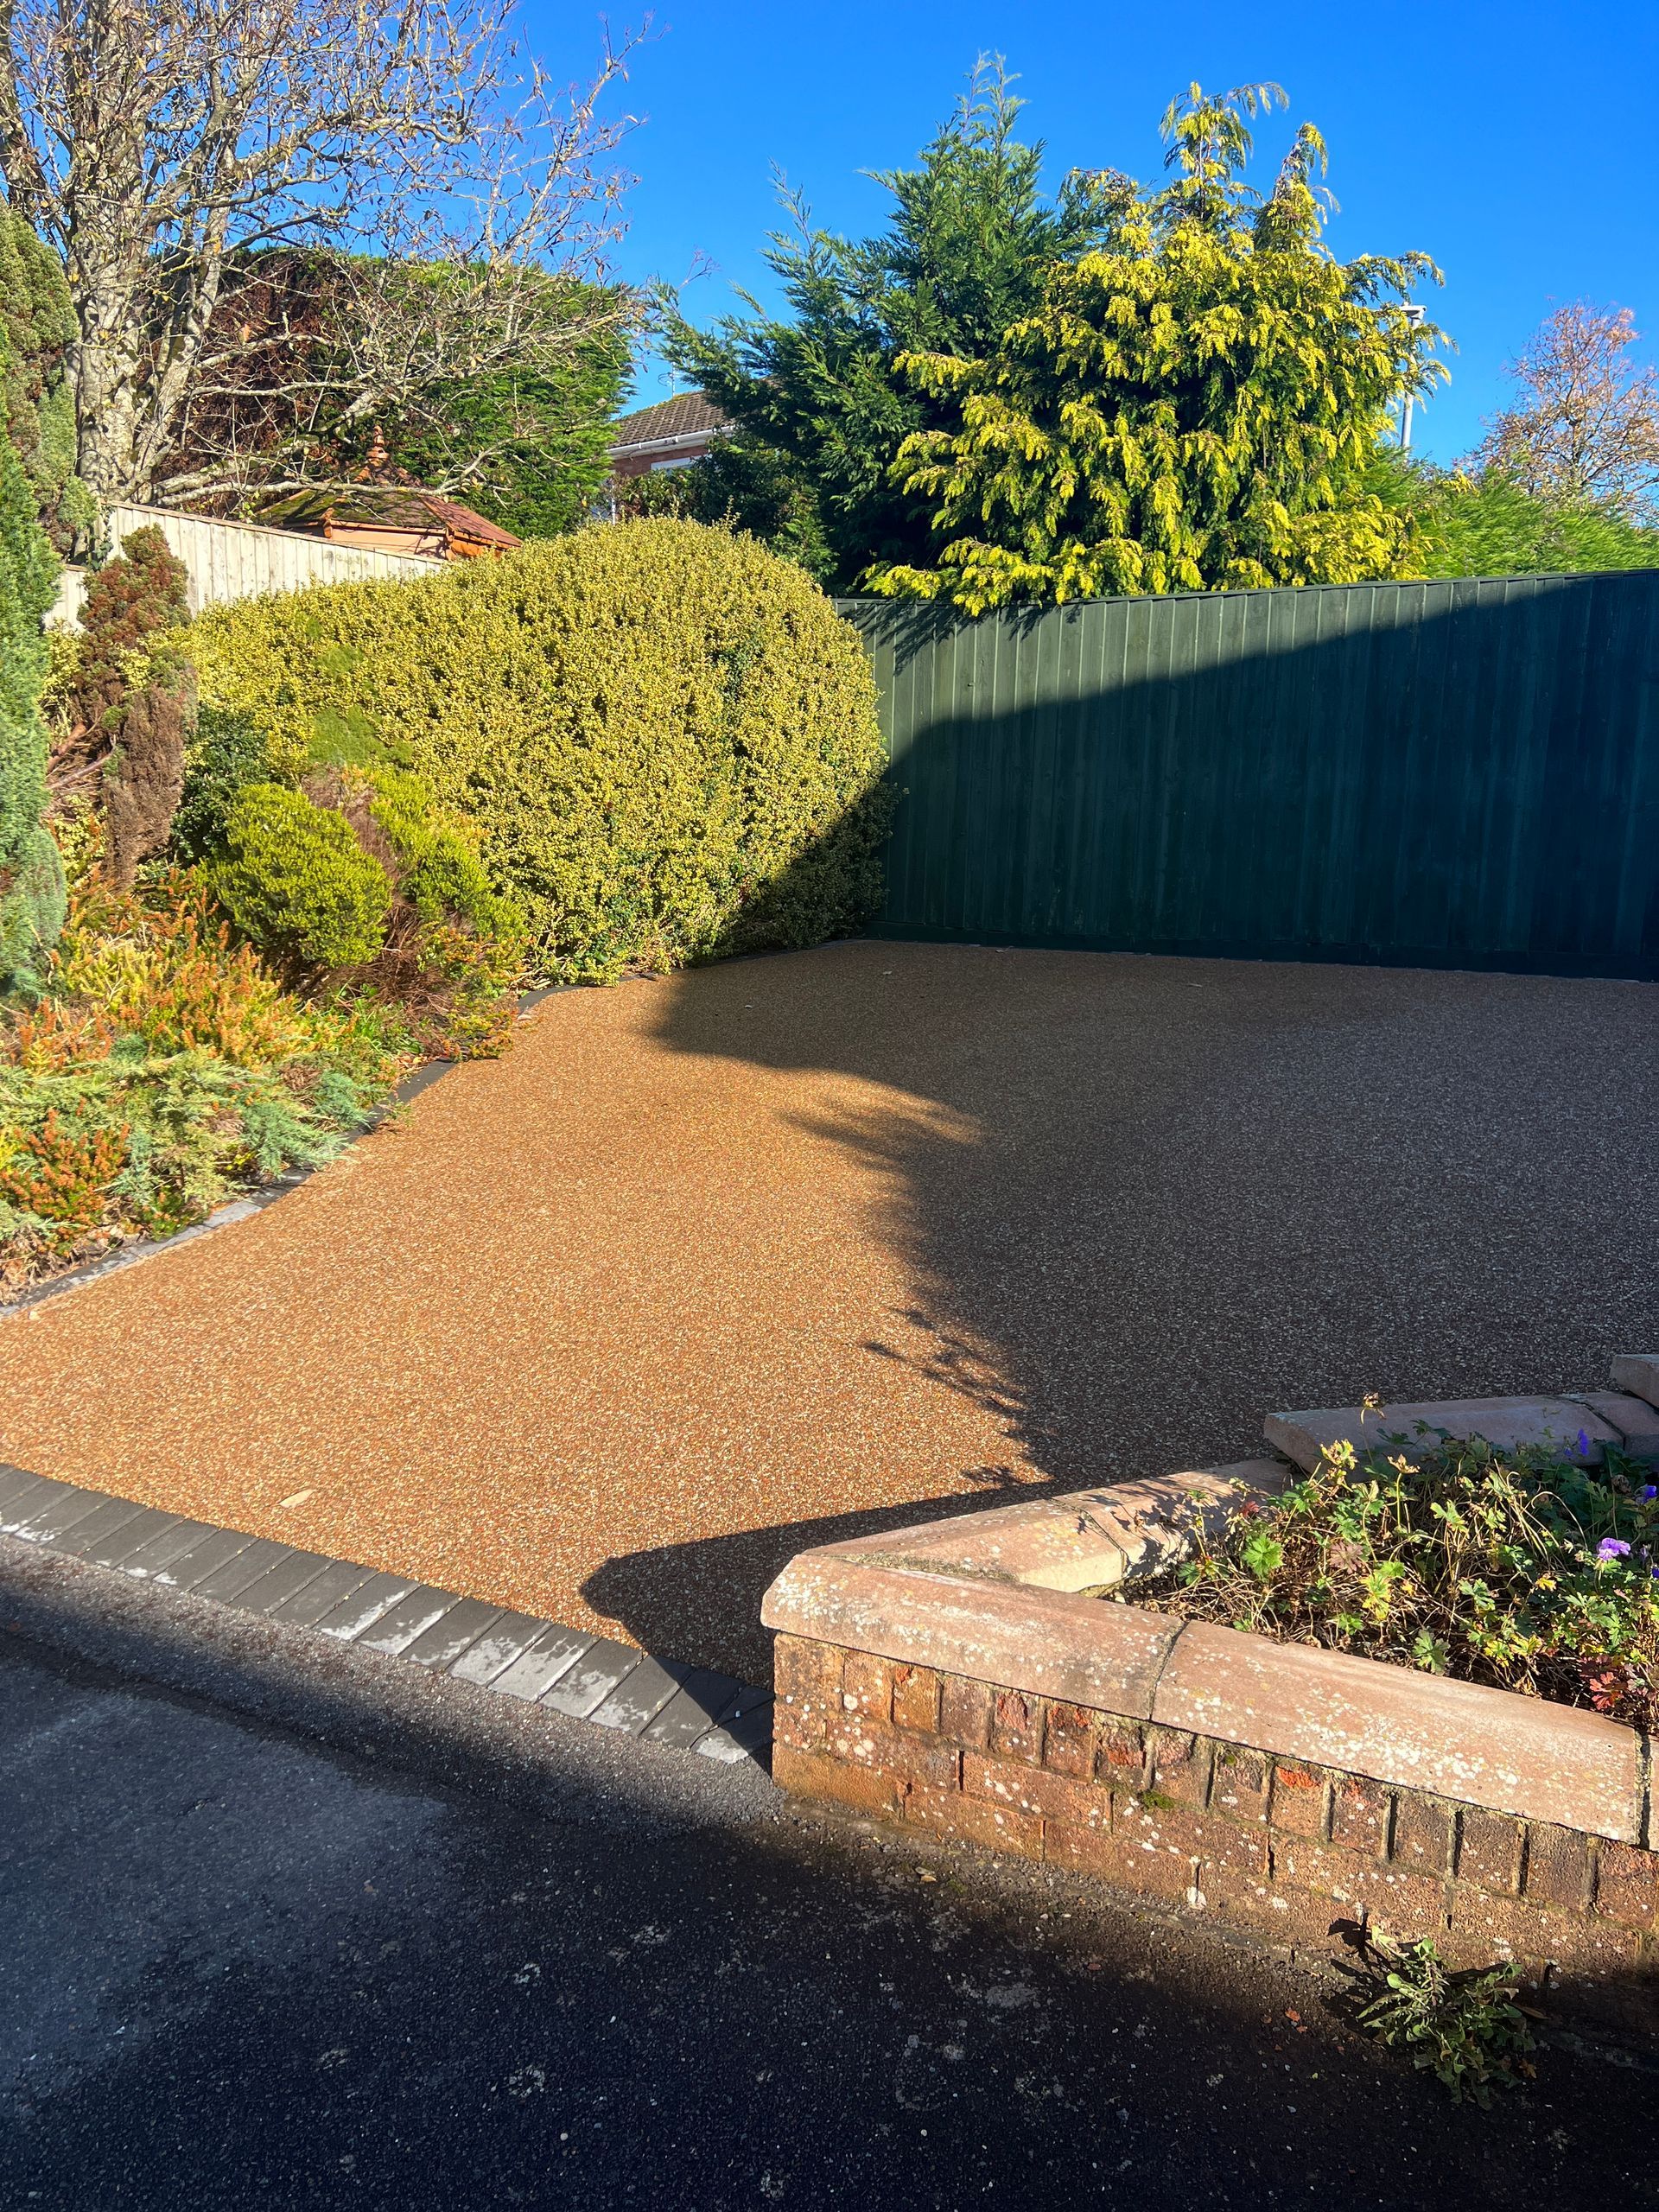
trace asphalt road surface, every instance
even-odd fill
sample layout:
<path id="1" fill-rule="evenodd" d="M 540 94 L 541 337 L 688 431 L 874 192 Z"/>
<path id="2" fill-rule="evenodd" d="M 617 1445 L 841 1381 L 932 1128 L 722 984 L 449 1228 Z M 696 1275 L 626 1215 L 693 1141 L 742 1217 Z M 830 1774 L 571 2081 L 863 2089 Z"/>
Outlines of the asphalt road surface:
<path id="1" fill-rule="evenodd" d="M 1547 2048 L 1535 2083 L 1490 2115 L 1459 2108 L 1346 2025 L 1338 1992 L 1302 1970 L 1123 1909 L 1052 1874 L 800 1817 L 756 1768 L 720 1768 L 473 1691 L 7 1545 L 0 1546 L 0 2206 L 70 2212 L 239 2208 L 677 2207 L 1172 2207 L 1640 2206 L 1657 2202 L 1651 2146 L 1659 2074 L 1604 2049 Z"/>

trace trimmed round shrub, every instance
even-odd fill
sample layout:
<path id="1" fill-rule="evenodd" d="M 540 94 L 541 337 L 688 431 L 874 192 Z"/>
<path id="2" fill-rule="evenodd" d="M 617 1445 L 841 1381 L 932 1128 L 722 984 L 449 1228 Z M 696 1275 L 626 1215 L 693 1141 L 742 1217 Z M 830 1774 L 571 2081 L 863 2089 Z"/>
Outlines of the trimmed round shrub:
<path id="1" fill-rule="evenodd" d="M 433 804 L 429 789 L 421 779 L 394 768 L 369 772 L 372 792 L 368 816 L 392 850 L 400 895 L 410 902 L 423 925 L 461 922 L 484 936 L 517 943 L 522 939 L 524 925 L 515 903 L 495 889 L 475 851 L 464 837 L 465 824 L 445 819 Z"/>
<path id="2" fill-rule="evenodd" d="M 423 580 L 330 587 L 211 609 L 192 634 L 204 699 L 256 718 L 290 774 L 331 763 L 404 766 L 479 827 L 484 864 L 524 912 L 538 971 L 560 979 L 607 979 L 635 963 L 661 969 L 727 952 L 812 943 L 861 927 L 880 897 L 880 852 L 891 815 L 873 680 L 860 639 L 806 575 L 747 538 L 683 521 L 654 519 L 586 530 Z"/>
<path id="3" fill-rule="evenodd" d="M 255 945 L 311 967 L 330 969 L 371 961 L 383 946 L 391 906 L 391 887 L 385 868 L 363 849 L 343 815 L 315 804 L 302 792 L 273 783 L 247 785 L 232 805 L 226 822 L 226 856 L 212 871 L 213 892 Z"/>

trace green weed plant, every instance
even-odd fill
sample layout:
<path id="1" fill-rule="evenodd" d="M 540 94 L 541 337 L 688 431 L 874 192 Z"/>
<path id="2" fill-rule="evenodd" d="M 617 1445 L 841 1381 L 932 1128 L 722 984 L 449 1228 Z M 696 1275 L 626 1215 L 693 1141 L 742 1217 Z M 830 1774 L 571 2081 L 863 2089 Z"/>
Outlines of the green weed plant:
<path id="1" fill-rule="evenodd" d="M 1249 1503 L 1222 1529 L 1196 1533 L 1191 1556 L 1135 1600 L 1287 1641 L 1311 1643 L 1595 1709 L 1649 1728 L 1659 1712 L 1659 1472 L 1611 1450 L 1599 1465 L 1584 1432 L 1550 1447 L 1500 1452 L 1479 1438 L 1459 1440 L 1423 1429 L 1416 1436 L 1331 1445 L 1313 1471 L 1268 1505 Z"/>
<path id="2" fill-rule="evenodd" d="M 1490 2108 L 1494 2089 L 1515 2088 L 1533 2072 L 1527 2056 L 1535 2046 L 1527 2011 L 1516 2000 L 1521 1969 L 1509 1963 L 1454 1971 L 1447 1967 L 1432 1939 L 1405 1942 L 1375 1929 L 1368 1934 L 1366 1950 L 1378 1984 L 1377 1993 L 1357 2012 L 1357 2024 L 1389 2048 L 1401 2051 L 1419 2070 L 1432 2071 L 1459 2104 L 1466 2098 L 1483 2109 Z"/>

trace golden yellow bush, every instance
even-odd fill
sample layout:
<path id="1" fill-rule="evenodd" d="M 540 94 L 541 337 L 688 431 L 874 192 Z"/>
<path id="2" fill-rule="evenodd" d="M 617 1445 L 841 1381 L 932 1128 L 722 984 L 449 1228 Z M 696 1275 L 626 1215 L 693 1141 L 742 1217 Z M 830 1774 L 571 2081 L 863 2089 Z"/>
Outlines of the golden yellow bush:
<path id="1" fill-rule="evenodd" d="M 891 815 L 873 681 L 860 639 L 804 573 L 747 538 L 675 519 L 598 526 L 423 580 L 331 587 L 210 610 L 191 632 L 204 700 L 256 719 L 291 773 L 310 764 L 393 760 L 420 772 L 441 799 L 474 819 L 490 871 L 525 911 L 537 970 L 550 979 L 605 979 L 635 963 L 665 969 L 725 952 L 816 942 L 861 926 L 880 896 L 880 851 Z"/>

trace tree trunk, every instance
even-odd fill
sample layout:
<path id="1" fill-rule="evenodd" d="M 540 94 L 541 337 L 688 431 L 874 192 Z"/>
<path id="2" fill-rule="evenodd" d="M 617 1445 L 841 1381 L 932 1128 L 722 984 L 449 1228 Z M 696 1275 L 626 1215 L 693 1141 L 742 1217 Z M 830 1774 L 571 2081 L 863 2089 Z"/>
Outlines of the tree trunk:
<path id="1" fill-rule="evenodd" d="M 118 312 L 107 312 L 104 302 L 84 295 L 74 301 L 81 335 L 71 352 L 77 420 L 78 471 L 101 507 L 116 499 L 142 499 L 147 486 L 137 480 L 137 459 L 139 352 L 132 333 L 121 327 Z"/>

